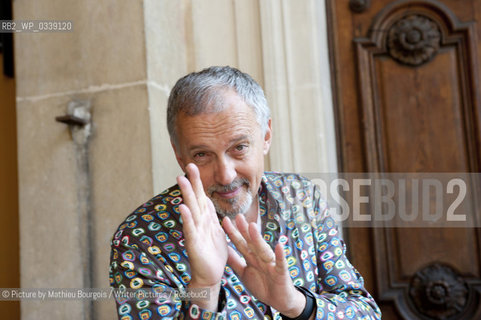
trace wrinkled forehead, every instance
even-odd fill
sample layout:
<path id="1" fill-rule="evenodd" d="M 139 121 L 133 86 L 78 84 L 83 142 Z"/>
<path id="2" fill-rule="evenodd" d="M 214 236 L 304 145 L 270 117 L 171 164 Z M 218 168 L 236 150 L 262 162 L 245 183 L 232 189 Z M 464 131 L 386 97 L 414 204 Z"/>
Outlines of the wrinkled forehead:
<path id="1" fill-rule="evenodd" d="M 176 128 L 179 136 L 189 135 L 192 139 L 196 129 L 203 129 L 200 131 L 214 131 L 221 128 L 225 128 L 222 132 L 240 131 L 247 128 L 246 132 L 254 132 L 261 129 L 256 117 L 254 110 L 249 106 L 234 92 L 228 92 L 227 94 L 219 95 L 208 104 L 203 110 L 205 111 L 192 115 L 185 112 L 180 112 L 177 118 Z"/>

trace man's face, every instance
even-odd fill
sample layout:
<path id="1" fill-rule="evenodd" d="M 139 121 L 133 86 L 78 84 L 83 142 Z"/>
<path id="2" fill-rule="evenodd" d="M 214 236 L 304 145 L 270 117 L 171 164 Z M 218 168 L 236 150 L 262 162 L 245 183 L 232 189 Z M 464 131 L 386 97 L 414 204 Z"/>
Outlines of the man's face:
<path id="1" fill-rule="evenodd" d="M 266 134 L 263 133 L 258 123 L 254 112 L 234 91 L 229 90 L 220 92 L 223 96 L 221 100 L 223 108 L 221 112 L 206 113 L 193 116 L 189 116 L 184 113 L 180 113 L 177 119 L 177 125 L 178 147 L 174 148 L 178 162 L 184 171 L 187 164 L 192 162 L 198 166 L 203 186 L 208 196 L 213 202 L 219 215 L 233 217 L 239 213 L 243 214 L 257 210 L 257 201 L 253 201 L 257 195 L 264 169 L 264 156 L 269 151 L 271 136 L 271 129 L 270 120 Z"/>

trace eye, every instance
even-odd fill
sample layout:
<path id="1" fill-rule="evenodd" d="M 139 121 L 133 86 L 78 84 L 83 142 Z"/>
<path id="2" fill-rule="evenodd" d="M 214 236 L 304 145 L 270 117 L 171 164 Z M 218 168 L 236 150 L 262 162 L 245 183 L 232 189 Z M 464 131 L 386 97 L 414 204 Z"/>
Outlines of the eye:
<path id="1" fill-rule="evenodd" d="M 247 151 L 248 147 L 246 144 L 239 144 L 241 145 L 237 145 L 235 148 L 235 151 L 239 153 L 243 153 Z"/>
<path id="2" fill-rule="evenodd" d="M 199 152 L 194 152 L 192 158 L 194 161 L 198 166 L 206 164 L 212 159 L 212 155 L 211 152 L 203 151 L 197 151 Z"/>
<path id="3" fill-rule="evenodd" d="M 194 155 L 194 159 L 200 159 L 206 156 L 207 155 L 203 152 L 199 152 L 195 154 Z"/>

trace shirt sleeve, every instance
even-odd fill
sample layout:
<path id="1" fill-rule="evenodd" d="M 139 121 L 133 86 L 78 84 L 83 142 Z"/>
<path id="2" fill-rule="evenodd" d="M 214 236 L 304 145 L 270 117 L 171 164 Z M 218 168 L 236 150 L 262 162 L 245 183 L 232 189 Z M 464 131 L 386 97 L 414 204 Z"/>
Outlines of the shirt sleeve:
<path id="1" fill-rule="evenodd" d="M 338 228 L 334 220 L 329 214 L 327 206 L 320 196 L 318 191 L 313 191 L 317 193 L 314 198 L 316 200 L 315 205 L 316 218 L 313 220 L 313 224 L 315 235 L 317 264 L 318 270 L 318 292 L 315 292 L 317 306 L 316 319 L 347 319 L 368 320 L 381 319 L 381 313 L 376 303 L 364 287 L 364 282 L 362 277 L 359 273 L 351 264 L 345 255 L 346 251 L 346 247 L 338 232 Z"/>
<path id="2" fill-rule="evenodd" d="M 218 312 L 212 312 L 202 309 L 188 300 L 184 299 L 180 293 L 184 285 L 174 271 L 173 266 L 169 264 L 167 258 L 163 256 L 159 247 L 141 242 L 127 230 L 121 230 L 114 235 L 111 246 L 111 261 L 109 273 L 110 283 L 116 303 L 118 318 L 123 320 L 132 319 L 225 319 L 225 293 L 221 287 L 220 301 L 219 305 L 222 310 Z"/>

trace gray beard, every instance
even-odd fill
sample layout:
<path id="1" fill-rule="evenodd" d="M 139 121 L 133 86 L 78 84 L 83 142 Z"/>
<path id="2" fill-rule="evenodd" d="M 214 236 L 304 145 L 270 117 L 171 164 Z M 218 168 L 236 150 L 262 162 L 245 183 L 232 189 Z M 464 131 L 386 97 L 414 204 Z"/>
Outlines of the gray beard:
<path id="1" fill-rule="evenodd" d="M 236 199 L 231 199 L 227 201 L 231 206 L 231 209 L 223 209 L 219 203 L 218 199 L 211 199 L 213 203 L 217 213 L 221 218 L 226 217 L 233 219 L 239 214 L 246 214 L 252 203 L 253 198 L 250 192 L 248 192 L 246 197 L 244 201 Z"/>
<path id="2" fill-rule="evenodd" d="M 249 190 L 249 181 L 243 178 L 239 178 L 234 180 L 231 184 L 223 186 L 221 185 L 214 185 L 208 188 L 207 193 L 209 197 L 212 201 L 218 215 L 223 218 L 224 217 L 235 218 L 236 215 L 241 214 L 245 214 L 250 207 L 253 201 L 253 196 Z M 213 193 L 217 191 L 224 192 L 232 191 L 242 186 L 247 185 L 247 194 L 245 200 L 241 201 L 242 200 L 236 198 L 219 200 L 213 197 Z M 229 209 L 223 208 L 221 201 L 228 204 L 232 207 Z"/>

